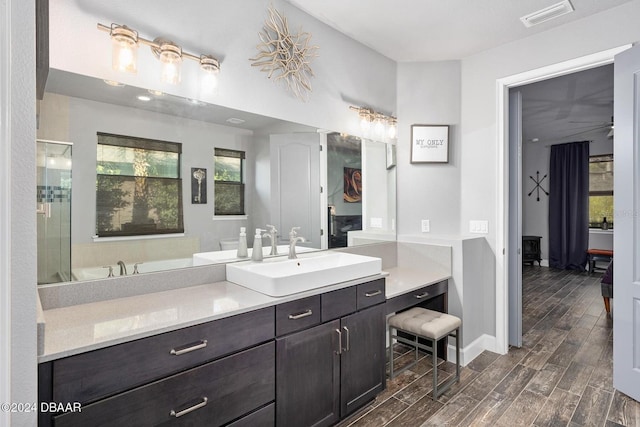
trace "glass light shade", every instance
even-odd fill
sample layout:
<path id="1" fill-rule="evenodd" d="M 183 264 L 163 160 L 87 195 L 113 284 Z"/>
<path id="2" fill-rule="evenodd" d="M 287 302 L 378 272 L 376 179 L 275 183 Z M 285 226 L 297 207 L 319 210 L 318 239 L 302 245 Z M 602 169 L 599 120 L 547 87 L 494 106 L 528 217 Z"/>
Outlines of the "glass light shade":
<path id="1" fill-rule="evenodd" d="M 360 113 L 360 120 L 361 118 L 360 125 L 361 129 L 365 132 L 368 132 L 371 126 L 371 119 L 369 114 L 367 113 Z"/>
<path id="2" fill-rule="evenodd" d="M 112 28 L 111 32 L 112 46 L 112 68 L 117 71 L 133 73 L 137 73 L 137 65 L 138 39 L 137 32 L 128 28 L 125 26 L 117 26 Z"/>
<path id="3" fill-rule="evenodd" d="M 160 50 L 159 59 L 162 64 L 161 71 L 161 79 L 163 82 L 175 85 L 179 84 L 181 80 L 181 73 L 182 53 L 180 47 L 169 43 L 160 45 Z"/>
<path id="4" fill-rule="evenodd" d="M 380 118 L 376 118 L 374 125 L 374 131 L 375 135 L 380 137 L 385 134 L 384 133 L 385 128 L 384 124 Z"/>
<path id="5" fill-rule="evenodd" d="M 387 134 L 390 139 L 396 139 L 397 135 L 397 123 L 394 121 L 393 121 L 389 123 L 387 130 Z"/>
<path id="6" fill-rule="evenodd" d="M 218 85 L 218 81 L 219 65 L 218 61 L 212 57 L 208 56 L 202 56 L 200 60 L 200 66 L 203 73 L 201 80 L 201 89 L 206 92 L 213 92 Z"/>

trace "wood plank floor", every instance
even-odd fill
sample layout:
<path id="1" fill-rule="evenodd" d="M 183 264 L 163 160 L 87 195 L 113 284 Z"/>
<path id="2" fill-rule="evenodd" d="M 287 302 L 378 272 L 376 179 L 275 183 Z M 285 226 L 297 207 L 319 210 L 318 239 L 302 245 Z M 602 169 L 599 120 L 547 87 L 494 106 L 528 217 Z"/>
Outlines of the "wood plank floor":
<path id="1" fill-rule="evenodd" d="M 419 364 L 387 383 L 387 389 L 371 404 L 341 423 L 339 427 L 390 426 L 478 426 L 484 425 L 509 426 L 640 426 L 640 404 L 612 388 L 612 320 L 606 316 L 600 289 L 601 274 L 588 274 L 528 266 L 523 269 L 523 347 L 510 349 L 508 354 L 500 355 L 486 351 L 461 370 L 461 380 L 436 401 L 431 400 L 431 357 L 423 357 Z M 414 356 L 406 346 L 396 345 L 394 349 L 396 366 L 409 363 Z M 455 373 L 455 365 L 441 360 L 439 367 L 444 372 Z M 449 376 L 442 374 L 438 378 L 445 382 Z"/>

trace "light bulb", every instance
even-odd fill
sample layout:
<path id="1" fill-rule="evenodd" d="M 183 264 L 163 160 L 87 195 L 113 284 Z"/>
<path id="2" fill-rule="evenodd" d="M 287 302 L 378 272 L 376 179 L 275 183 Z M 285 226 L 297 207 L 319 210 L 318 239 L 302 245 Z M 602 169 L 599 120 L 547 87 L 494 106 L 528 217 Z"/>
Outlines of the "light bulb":
<path id="1" fill-rule="evenodd" d="M 160 50 L 159 59 L 162 63 L 161 74 L 161 79 L 163 82 L 175 85 L 179 84 L 181 80 L 181 73 L 182 53 L 181 48 L 169 42 L 161 45 Z"/>
<path id="2" fill-rule="evenodd" d="M 375 121 L 374 130 L 375 134 L 380 137 L 381 136 L 384 134 L 384 125 L 381 119 L 379 118 L 378 117 Z"/>
<path id="3" fill-rule="evenodd" d="M 200 67 L 203 72 L 203 75 L 201 79 L 201 89 L 206 92 L 212 92 L 217 88 L 218 84 L 219 62 L 211 56 L 205 55 L 200 56 Z"/>
<path id="4" fill-rule="evenodd" d="M 111 34 L 112 42 L 112 66 L 114 70 L 133 73 L 137 73 L 137 62 L 138 40 L 137 32 L 125 26 L 112 26 Z"/>
<path id="5" fill-rule="evenodd" d="M 388 137 L 391 139 L 395 139 L 397 136 L 397 126 L 395 122 L 391 122 L 388 127 L 387 132 Z"/>

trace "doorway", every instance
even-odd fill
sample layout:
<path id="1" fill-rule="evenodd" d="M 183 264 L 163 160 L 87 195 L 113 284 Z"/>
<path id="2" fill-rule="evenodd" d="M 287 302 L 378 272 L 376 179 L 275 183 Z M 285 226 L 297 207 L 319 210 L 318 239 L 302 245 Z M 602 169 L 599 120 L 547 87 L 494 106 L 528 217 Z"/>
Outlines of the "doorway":
<path id="1" fill-rule="evenodd" d="M 509 168 L 509 156 L 511 151 L 509 144 L 509 89 L 515 87 L 581 71 L 612 63 L 615 55 L 629 48 L 630 44 L 616 48 L 529 71 L 497 80 L 498 115 L 497 120 L 498 164 L 502 167 L 502 172 L 498 174 L 498 195 L 497 228 L 497 243 L 503 245 L 503 257 L 497 256 L 496 261 L 496 324 L 496 351 L 507 354 L 509 345 L 509 295 L 513 286 L 521 286 L 521 283 L 512 283 L 508 280 L 510 270 L 517 267 L 510 254 L 515 253 L 520 249 L 518 243 L 511 243 L 510 238 L 514 232 L 510 227 L 510 204 L 509 183 L 511 178 Z"/>

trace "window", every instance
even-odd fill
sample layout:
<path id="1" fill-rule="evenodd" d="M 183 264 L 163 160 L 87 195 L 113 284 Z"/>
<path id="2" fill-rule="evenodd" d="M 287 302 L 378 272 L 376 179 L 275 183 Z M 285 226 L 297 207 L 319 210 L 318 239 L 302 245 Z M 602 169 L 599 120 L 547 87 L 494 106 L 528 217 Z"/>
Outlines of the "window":
<path id="1" fill-rule="evenodd" d="M 599 155 L 590 157 L 589 170 L 589 224 L 590 228 L 600 228 L 605 217 L 609 228 L 613 228 L 613 155 Z"/>
<path id="2" fill-rule="evenodd" d="M 245 152 L 227 149 L 215 148 L 214 159 L 214 187 L 215 197 L 214 204 L 215 206 L 214 211 L 215 215 L 244 215 L 244 168 Z"/>
<path id="3" fill-rule="evenodd" d="M 182 205 L 182 182 L 180 175 L 181 144 L 177 143 L 101 133 L 98 133 L 97 160 L 96 217 L 96 234 L 100 237 L 180 233 L 184 232 Z"/>

